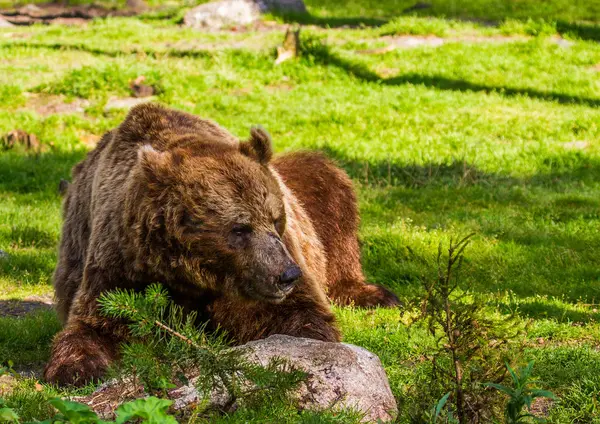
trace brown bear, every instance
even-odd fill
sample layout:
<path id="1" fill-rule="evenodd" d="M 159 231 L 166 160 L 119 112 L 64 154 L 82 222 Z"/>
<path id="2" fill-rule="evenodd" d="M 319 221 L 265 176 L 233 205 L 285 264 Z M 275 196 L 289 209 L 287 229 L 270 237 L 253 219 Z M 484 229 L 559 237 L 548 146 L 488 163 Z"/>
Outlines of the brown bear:
<path id="1" fill-rule="evenodd" d="M 117 288 L 139 290 L 154 282 L 161 282 L 175 301 L 213 327 L 221 326 L 237 344 L 279 333 L 334 342 L 341 340 L 327 297 L 338 303 L 368 307 L 397 305 L 397 297 L 383 287 L 366 284 L 361 268 L 357 235 L 358 219 L 357 202 L 349 177 L 331 162 L 318 153 L 294 153 L 272 160 L 271 140 L 264 130 L 253 127 L 249 141 L 241 142 L 213 122 L 153 104 L 135 106 L 120 126 L 104 135 L 95 150 L 73 169 L 73 180 L 67 190 L 63 206 L 64 224 L 54 282 L 57 312 L 65 327 L 55 338 L 50 361 L 45 370 L 46 381 L 61 384 L 81 384 L 100 377 L 118 355 L 119 345 L 129 335 L 125 323 L 100 315 L 97 299 L 105 291 Z"/>

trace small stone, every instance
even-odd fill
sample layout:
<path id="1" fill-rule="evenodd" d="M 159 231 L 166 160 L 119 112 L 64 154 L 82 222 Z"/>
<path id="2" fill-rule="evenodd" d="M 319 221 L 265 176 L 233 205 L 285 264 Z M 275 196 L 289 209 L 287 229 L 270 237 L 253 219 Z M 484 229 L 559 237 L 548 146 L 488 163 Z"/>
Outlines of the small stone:
<path id="1" fill-rule="evenodd" d="M 2 250 L 0 250 L 0 260 L 5 260 L 9 258 L 9 254 L 6 252 Z"/>
<path id="2" fill-rule="evenodd" d="M 0 15 L 0 28 L 7 28 L 14 27 L 14 25 L 6 20 L 4 17 L 5 16 Z"/>
<path id="3" fill-rule="evenodd" d="M 224 27 L 230 27 L 238 25 L 248 25 L 257 20 L 260 16 L 260 7 L 252 1 L 248 0 L 221 0 L 223 1 L 212 2 L 200 5 L 187 12 L 184 18 L 184 23 L 186 26 L 198 29 L 220 29 Z"/>
<path id="4" fill-rule="evenodd" d="M 306 13 L 306 8 L 302 0 L 221 0 L 200 5 L 187 12 L 184 18 L 184 24 L 186 26 L 198 29 L 216 29 L 229 28 L 249 25 L 260 19 L 261 15 L 265 13 Z"/>
<path id="5" fill-rule="evenodd" d="M 145 84 L 146 79 L 145 76 L 141 75 L 134 80 L 130 82 L 130 86 L 132 93 L 134 97 L 139 98 L 149 97 L 155 94 L 155 90 L 152 86 Z"/>

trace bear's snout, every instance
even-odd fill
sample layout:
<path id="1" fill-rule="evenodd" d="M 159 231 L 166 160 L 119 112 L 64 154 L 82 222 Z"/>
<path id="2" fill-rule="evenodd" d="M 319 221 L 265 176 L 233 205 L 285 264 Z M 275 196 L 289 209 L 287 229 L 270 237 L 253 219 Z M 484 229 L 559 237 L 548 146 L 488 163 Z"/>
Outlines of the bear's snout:
<path id="1" fill-rule="evenodd" d="M 301 269 L 296 265 L 292 265 L 283 272 L 280 276 L 277 285 L 280 290 L 285 293 L 289 293 L 293 288 L 298 280 L 302 275 Z"/>

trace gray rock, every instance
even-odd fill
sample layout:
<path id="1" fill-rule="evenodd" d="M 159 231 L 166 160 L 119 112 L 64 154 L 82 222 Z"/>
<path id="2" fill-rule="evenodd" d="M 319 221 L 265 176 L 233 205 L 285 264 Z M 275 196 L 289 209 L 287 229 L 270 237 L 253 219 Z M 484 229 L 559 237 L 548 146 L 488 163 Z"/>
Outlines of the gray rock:
<path id="1" fill-rule="evenodd" d="M 300 408 L 318 410 L 332 407 L 339 409 L 351 408 L 363 412 L 365 422 L 390 421 L 397 416 L 397 406 L 389 385 L 386 374 L 378 357 L 365 349 L 353 345 L 340 343 L 328 343 L 315 340 L 279 335 L 275 335 L 263 340 L 254 341 L 235 349 L 245 349 L 248 360 L 267 366 L 272 358 L 282 358 L 288 361 L 291 365 L 303 370 L 308 374 L 307 380 L 301 384 L 294 395 Z M 191 384 L 172 391 L 169 395 L 175 402 L 174 407 L 179 410 L 194 406 L 201 398 L 194 388 L 192 379 Z M 210 407 L 220 410 L 230 401 L 224 391 L 215 391 L 210 398 Z"/>
<path id="2" fill-rule="evenodd" d="M 9 254 L 6 252 L 2 250 L 0 250 L 0 260 L 7 259 L 9 258 Z"/>
<path id="3" fill-rule="evenodd" d="M 218 29 L 227 27 L 251 24 L 259 19 L 263 13 L 273 12 L 278 13 L 305 13 L 306 9 L 303 0 L 221 0 L 200 5 L 188 11 L 184 17 L 184 23 L 186 26 L 198 29 Z"/>
<path id="4" fill-rule="evenodd" d="M 198 29 L 219 29 L 224 27 L 240 25 L 248 25 L 257 20 L 260 16 L 261 11 L 258 4 L 249 0 L 224 0 L 220 1 L 207 3 L 196 7 L 187 12 L 183 19 L 186 26 Z"/>

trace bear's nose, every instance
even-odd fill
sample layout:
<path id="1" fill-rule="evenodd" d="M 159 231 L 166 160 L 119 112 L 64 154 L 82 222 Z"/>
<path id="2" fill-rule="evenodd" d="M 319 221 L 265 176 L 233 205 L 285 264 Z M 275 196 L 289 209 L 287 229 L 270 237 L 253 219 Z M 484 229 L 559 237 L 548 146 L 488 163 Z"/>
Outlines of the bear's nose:
<path id="1" fill-rule="evenodd" d="M 295 265 L 288 268 L 280 275 L 278 284 L 278 288 L 283 291 L 289 291 L 293 287 L 295 283 L 302 275 L 302 270 L 297 266 Z"/>

